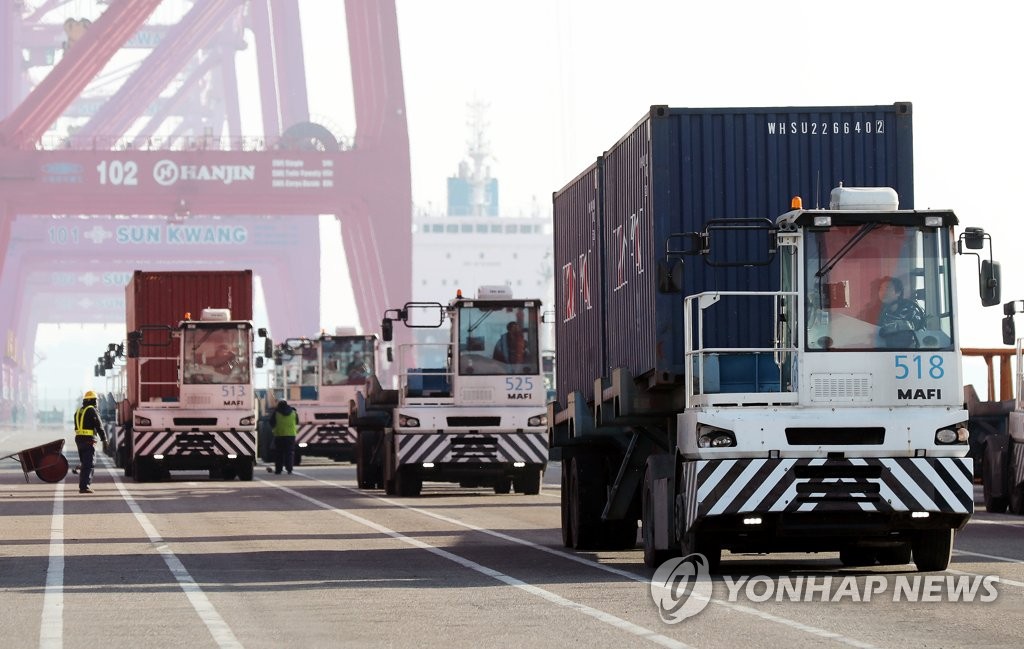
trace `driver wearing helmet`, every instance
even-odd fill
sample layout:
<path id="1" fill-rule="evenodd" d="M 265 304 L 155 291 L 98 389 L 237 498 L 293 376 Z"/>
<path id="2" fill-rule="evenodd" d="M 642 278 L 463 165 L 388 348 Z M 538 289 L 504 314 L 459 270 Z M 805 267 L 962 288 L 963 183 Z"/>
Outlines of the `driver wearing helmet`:
<path id="1" fill-rule="evenodd" d="M 80 458 L 79 485 L 80 493 L 92 493 L 91 484 L 94 471 L 95 445 L 97 436 L 104 445 L 106 445 L 106 436 L 97 407 L 97 396 L 94 391 L 90 390 L 84 394 L 82 405 L 75 413 L 74 417 L 75 431 L 75 441 Z"/>

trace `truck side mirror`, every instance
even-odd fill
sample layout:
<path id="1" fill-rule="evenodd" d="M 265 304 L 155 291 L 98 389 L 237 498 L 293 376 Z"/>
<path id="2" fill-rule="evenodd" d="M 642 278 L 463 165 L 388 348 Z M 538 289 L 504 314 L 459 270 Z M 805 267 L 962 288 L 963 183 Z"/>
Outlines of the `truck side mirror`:
<path id="1" fill-rule="evenodd" d="M 1012 315 L 1006 315 L 1002 320 L 1002 341 L 1004 345 L 1016 345 L 1016 339 L 1014 319 Z"/>
<path id="2" fill-rule="evenodd" d="M 985 236 L 985 232 L 982 228 L 974 227 L 966 227 L 961 236 L 964 244 L 967 249 L 975 250 L 979 250 L 983 248 Z"/>
<path id="3" fill-rule="evenodd" d="M 386 342 L 390 342 L 393 338 L 393 327 L 391 319 L 385 318 L 382 322 L 381 326 L 382 334 L 382 339 Z M 390 354 L 390 347 L 389 352 Z"/>
<path id="4" fill-rule="evenodd" d="M 264 345 L 264 355 L 270 357 L 274 356 L 274 351 L 273 342 L 271 338 L 266 338 Z"/>
<path id="5" fill-rule="evenodd" d="M 258 336 L 262 338 L 266 338 L 268 334 L 267 329 L 262 327 L 257 330 L 257 332 Z"/>
<path id="6" fill-rule="evenodd" d="M 389 346 L 389 347 L 386 348 L 386 356 L 387 360 L 389 363 L 394 362 L 393 352 L 393 348 Z"/>
<path id="7" fill-rule="evenodd" d="M 982 305 L 987 307 L 999 304 L 1001 300 L 1000 271 L 1000 266 L 998 262 L 981 260 L 980 281 L 979 289 Z"/>
<path id="8" fill-rule="evenodd" d="M 264 364 L 264 358 L 261 356 L 257 356 L 255 362 L 255 367 L 258 368 L 262 368 Z"/>
<path id="9" fill-rule="evenodd" d="M 142 331 L 133 331 L 128 333 L 127 340 L 127 356 L 130 358 L 138 358 L 140 354 L 140 343 L 142 336 Z"/>

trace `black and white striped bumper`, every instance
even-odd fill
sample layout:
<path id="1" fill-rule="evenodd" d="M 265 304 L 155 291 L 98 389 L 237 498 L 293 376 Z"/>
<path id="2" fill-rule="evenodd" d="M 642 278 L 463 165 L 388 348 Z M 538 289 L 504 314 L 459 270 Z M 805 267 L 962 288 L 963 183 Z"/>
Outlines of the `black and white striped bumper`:
<path id="1" fill-rule="evenodd" d="M 915 458 L 795 459 L 738 459 L 689 461 L 683 463 L 685 530 L 704 519 L 745 514 L 851 513 L 864 512 L 883 514 L 921 512 L 969 516 L 973 511 L 972 459 L 968 458 Z"/>
<path id="2" fill-rule="evenodd" d="M 548 459 L 547 437 L 544 432 L 530 433 L 524 432 L 482 433 L 395 433 L 398 464 L 420 464 L 426 462 L 441 463 L 471 463 L 482 464 L 524 462 L 528 464 L 545 464 Z"/>
<path id="3" fill-rule="evenodd" d="M 355 431 L 342 424 L 331 425 L 333 424 L 316 423 L 301 425 L 297 433 L 296 444 L 304 444 L 308 447 L 321 447 L 340 448 L 354 446 L 356 442 Z"/>
<path id="4" fill-rule="evenodd" d="M 256 457 L 256 431 L 133 431 L 133 456 L 138 457 L 146 457 L 155 455 L 174 456 L 219 456 Z"/>

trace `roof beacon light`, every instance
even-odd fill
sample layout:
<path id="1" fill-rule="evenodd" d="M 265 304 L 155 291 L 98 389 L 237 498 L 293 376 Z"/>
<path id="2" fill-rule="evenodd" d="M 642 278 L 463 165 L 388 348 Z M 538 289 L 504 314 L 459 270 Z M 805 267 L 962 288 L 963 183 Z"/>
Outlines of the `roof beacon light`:
<path id="1" fill-rule="evenodd" d="M 794 196 L 791 200 L 791 209 L 796 210 L 803 209 L 802 198 L 799 196 Z"/>

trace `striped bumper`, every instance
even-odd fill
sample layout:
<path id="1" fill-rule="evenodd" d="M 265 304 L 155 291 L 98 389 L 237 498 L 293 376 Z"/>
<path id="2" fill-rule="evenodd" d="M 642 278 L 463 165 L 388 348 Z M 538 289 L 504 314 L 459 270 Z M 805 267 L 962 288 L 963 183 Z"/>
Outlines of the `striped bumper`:
<path id="1" fill-rule="evenodd" d="M 240 457 L 256 457 L 256 432 L 252 431 L 134 431 L 133 436 L 133 453 L 137 458 L 155 455 L 176 456 L 219 456 L 236 455 Z"/>
<path id="2" fill-rule="evenodd" d="M 425 433 L 413 434 L 395 433 L 398 464 L 416 464 L 425 462 L 444 463 L 498 463 L 525 462 L 529 464 L 545 464 L 548 459 L 547 437 L 544 432 L 534 433 L 507 432 L 487 434 L 465 433 Z"/>
<path id="3" fill-rule="evenodd" d="M 839 460 L 811 459 L 759 459 L 705 460 L 684 462 L 683 477 L 685 485 L 685 529 L 692 527 L 695 521 L 709 517 L 750 513 L 853 512 L 925 512 L 967 514 L 973 513 L 972 459 L 968 458 L 858 458 Z"/>
<path id="4" fill-rule="evenodd" d="M 354 446 L 356 442 L 355 431 L 342 424 L 332 425 L 318 423 L 301 425 L 297 433 L 296 444 L 305 444 L 311 447 L 328 446 L 333 447 Z"/>

